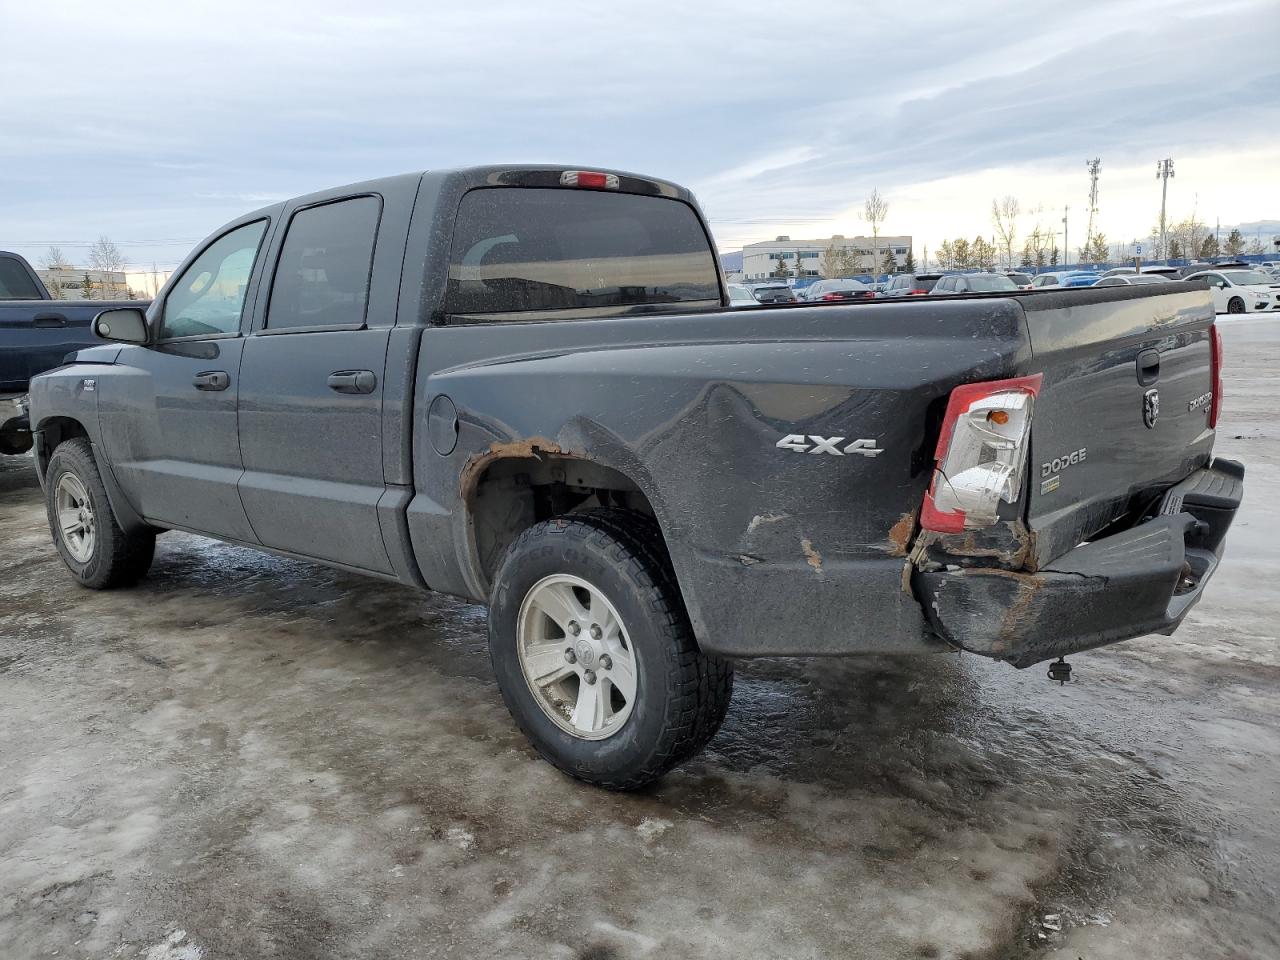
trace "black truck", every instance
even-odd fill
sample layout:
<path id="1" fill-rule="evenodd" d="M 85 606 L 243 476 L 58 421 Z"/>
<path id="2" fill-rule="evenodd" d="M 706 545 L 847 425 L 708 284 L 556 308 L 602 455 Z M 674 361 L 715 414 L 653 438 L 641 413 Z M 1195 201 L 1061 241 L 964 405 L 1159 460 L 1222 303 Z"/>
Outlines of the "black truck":
<path id="1" fill-rule="evenodd" d="M 729 707 L 734 657 L 928 653 L 960 648 L 1021 667 L 1127 638 L 1176 629 L 1216 569 L 1243 487 L 1243 467 L 1211 455 L 1221 397 L 1221 352 L 1207 289 L 1186 283 L 730 309 L 711 238 L 692 195 L 672 183 L 616 171 L 496 166 L 377 179 L 279 203 L 229 222 L 195 250 L 148 309 L 108 309 L 95 322 L 101 345 L 31 383 L 37 461 L 55 544 L 72 575 L 89 588 L 134 584 L 148 571 L 158 530 L 179 529 L 488 603 L 492 670 L 513 717 L 542 756 L 573 776 L 614 789 L 642 786 L 702 748 Z"/>
<path id="2" fill-rule="evenodd" d="M 14 455 L 27 453 L 32 447 L 25 397 L 31 377 L 60 364 L 68 353 L 99 342 L 90 329 L 93 318 L 106 307 L 126 304 L 139 305 L 137 301 L 56 301 L 23 256 L 0 250 L 0 454 Z"/>

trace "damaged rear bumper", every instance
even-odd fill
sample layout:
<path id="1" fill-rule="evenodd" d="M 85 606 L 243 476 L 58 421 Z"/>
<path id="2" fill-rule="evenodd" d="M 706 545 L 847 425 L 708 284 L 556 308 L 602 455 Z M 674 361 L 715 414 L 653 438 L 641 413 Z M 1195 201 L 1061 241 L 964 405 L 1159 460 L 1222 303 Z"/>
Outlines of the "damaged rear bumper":
<path id="1" fill-rule="evenodd" d="M 1156 516 L 1125 531 L 1075 548 L 1036 573 L 970 568 L 914 573 L 912 583 L 934 630 L 948 642 L 967 650 L 1025 667 L 1044 660 L 1151 633 L 1171 634 L 1198 600 L 1221 559 L 1226 534 L 1243 496 L 1244 465 L 1220 458 L 1167 491 Z"/>

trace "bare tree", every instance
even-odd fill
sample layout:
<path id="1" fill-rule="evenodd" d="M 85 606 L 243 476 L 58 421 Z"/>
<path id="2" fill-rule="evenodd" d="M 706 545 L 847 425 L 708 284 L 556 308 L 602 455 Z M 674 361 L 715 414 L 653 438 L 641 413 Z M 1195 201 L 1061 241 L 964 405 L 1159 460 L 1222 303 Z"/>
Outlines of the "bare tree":
<path id="1" fill-rule="evenodd" d="M 1192 258 L 1198 254 L 1209 230 L 1193 211 L 1191 215 L 1176 223 L 1167 226 L 1167 237 L 1178 242 L 1179 251 L 1183 257 Z"/>
<path id="2" fill-rule="evenodd" d="M 880 253 L 878 239 L 880 226 L 887 217 L 889 207 L 887 201 L 879 194 L 878 189 L 873 189 L 872 194 L 866 199 L 864 207 L 864 215 L 872 230 L 874 247 L 873 256 L 873 272 L 880 261 Z"/>
<path id="3" fill-rule="evenodd" d="M 819 268 L 823 278 L 839 278 L 844 276 L 848 257 L 843 237 L 832 237 L 831 242 L 824 251 L 820 259 Z"/>
<path id="4" fill-rule="evenodd" d="M 69 260 L 63 253 L 59 247 L 55 245 L 50 245 L 47 249 L 41 261 L 45 269 L 50 270 L 54 270 L 69 269 L 71 265 Z"/>
<path id="5" fill-rule="evenodd" d="M 1020 201 L 1010 194 L 1000 200 L 992 199 L 992 218 L 999 241 L 1005 252 L 1006 269 L 1013 269 L 1013 251 L 1016 240 L 1016 223 L 1021 211 Z"/>
<path id="6" fill-rule="evenodd" d="M 129 264 L 128 259 L 107 236 L 101 235 L 89 250 L 89 257 L 90 265 L 93 269 L 109 273 L 123 273 Z M 119 285 L 115 283 L 114 278 L 110 278 L 102 285 L 109 286 L 111 293 L 122 292 L 116 289 Z M 104 289 L 104 295 L 108 292 Z"/>

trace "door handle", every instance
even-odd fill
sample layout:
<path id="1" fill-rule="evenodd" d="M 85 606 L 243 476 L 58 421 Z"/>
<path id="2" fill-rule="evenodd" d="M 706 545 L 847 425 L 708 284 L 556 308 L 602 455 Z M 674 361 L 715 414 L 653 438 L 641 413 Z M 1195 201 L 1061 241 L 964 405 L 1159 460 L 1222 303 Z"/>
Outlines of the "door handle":
<path id="1" fill-rule="evenodd" d="M 64 315 L 54 313 L 38 314 L 34 319 L 34 326 L 42 328 L 58 328 L 67 326 L 67 321 Z"/>
<path id="2" fill-rule="evenodd" d="M 336 392 L 350 394 L 371 394 L 377 386 L 377 379 L 374 373 L 368 370 L 341 370 L 331 373 L 327 379 L 328 387 Z"/>
<path id="3" fill-rule="evenodd" d="M 197 374 L 192 381 L 196 389 L 207 391 L 221 391 L 228 388 L 230 381 L 229 374 L 223 371 L 208 371 Z"/>
<path id="4" fill-rule="evenodd" d="M 1147 386 L 1157 381 L 1159 376 L 1160 362 L 1160 354 L 1158 350 L 1148 349 L 1140 352 L 1136 357 L 1138 385 Z"/>

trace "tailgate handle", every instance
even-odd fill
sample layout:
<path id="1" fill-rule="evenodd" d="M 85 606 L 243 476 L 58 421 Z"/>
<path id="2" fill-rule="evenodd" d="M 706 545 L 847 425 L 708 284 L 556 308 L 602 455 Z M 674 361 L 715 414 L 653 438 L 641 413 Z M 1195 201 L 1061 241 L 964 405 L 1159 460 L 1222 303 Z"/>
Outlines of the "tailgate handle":
<path id="1" fill-rule="evenodd" d="M 1140 352 L 1137 357 L 1137 377 L 1139 385 L 1146 386 L 1158 381 L 1160 362 L 1160 354 L 1158 350 L 1149 349 Z"/>

